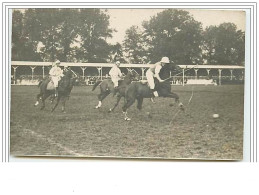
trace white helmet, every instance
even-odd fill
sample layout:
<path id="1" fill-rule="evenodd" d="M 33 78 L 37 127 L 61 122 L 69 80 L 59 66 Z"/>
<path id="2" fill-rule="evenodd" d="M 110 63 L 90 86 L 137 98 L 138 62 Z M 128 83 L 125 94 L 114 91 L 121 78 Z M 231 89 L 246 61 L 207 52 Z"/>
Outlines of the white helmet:
<path id="1" fill-rule="evenodd" d="M 60 65 L 60 61 L 58 59 L 56 62 L 55 60 L 55 65 L 59 65 L 58 66 Z"/>
<path id="2" fill-rule="evenodd" d="M 116 63 L 116 65 L 120 65 L 120 61 L 116 61 L 115 65 Z"/>
<path id="3" fill-rule="evenodd" d="M 167 57 L 162 57 L 161 61 L 159 62 L 166 63 L 170 63 L 169 58 Z"/>

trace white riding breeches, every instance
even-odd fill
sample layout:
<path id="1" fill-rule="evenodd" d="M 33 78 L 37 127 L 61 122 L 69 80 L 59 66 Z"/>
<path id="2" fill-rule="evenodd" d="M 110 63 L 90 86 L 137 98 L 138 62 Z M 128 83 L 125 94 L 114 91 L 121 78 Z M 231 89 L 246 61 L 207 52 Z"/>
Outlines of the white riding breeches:
<path id="1" fill-rule="evenodd" d="M 51 77 L 54 84 L 54 87 L 58 87 L 58 83 L 60 79 L 59 75 L 58 77 L 54 76 L 53 76 Z"/>
<path id="2" fill-rule="evenodd" d="M 112 82 L 114 83 L 114 87 L 118 87 L 118 81 L 120 80 L 119 77 L 111 77 Z"/>
<path id="3" fill-rule="evenodd" d="M 150 89 L 154 89 L 155 88 L 154 77 L 154 73 L 149 69 L 148 71 L 147 69 L 146 75 L 147 81 L 150 87 Z"/>

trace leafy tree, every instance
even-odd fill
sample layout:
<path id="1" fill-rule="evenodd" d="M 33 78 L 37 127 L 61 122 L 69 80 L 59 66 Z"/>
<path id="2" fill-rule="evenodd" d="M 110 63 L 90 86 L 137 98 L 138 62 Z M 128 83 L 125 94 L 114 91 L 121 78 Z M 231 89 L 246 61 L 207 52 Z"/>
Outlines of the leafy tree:
<path id="1" fill-rule="evenodd" d="M 12 60 L 19 60 L 17 59 L 21 58 L 22 54 L 21 52 L 22 52 L 21 48 L 23 47 L 23 31 L 23 14 L 19 11 L 13 11 L 12 24 Z"/>
<path id="2" fill-rule="evenodd" d="M 37 61 L 41 60 L 41 59 L 40 55 L 36 52 L 37 43 L 33 37 L 28 34 L 33 30 L 29 27 L 31 26 L 25 26 L 27 25 L 23 22 L 26 20 L 27 15 L 24 16 L 23 13 L 18 10 L 14 10 L 13 12 L 12 23 L 12 60 L 28 60 Z"/>
<path id="3" fill-rule="evenodd" d="M 124 42 L 123 40 L 124 51 L 126 54 L 128 60 L 132 63 L 145 63 L 145 61 L 144 60 L 148 58 L 146 56 L 147 52 L 145 49 L 145 47 L 143 37 L 143 33 L 139 28 L 138 26 L 131 26 L 130 28 L 126 30 L 126 34 Z"/>
<path id="4" fill-rule="evenodd" d="M 237 30 L 237 28 L 235 24 L 231 23 L 224 23 L 217 26 L 211 26 L 207 28 L 206 29 L 204 33 L 204 42 L 203 46 L 204 54 L 204 58 L 208 64 L 216 64 L 227 65 L 225 64 L 234 65 L 238 65 L 243 64 L 243 62 L 245 58 L 245 34 L 241 30 Z"/>
<path id="5" fill-rule="evenodd" d="M 13 41 L 13 53 L 17 54 L 13 56 L 20 60 L 37 60 L 52 61 L 59 59 L 62 61 L 73 61 L 96 62 L 106 62 L 109 58 L 111 46 L 106 42 L 106 38 L 110 37 L 113 30 L 109 28 L 109 17 L 106 12 L 99 9 L 27 9 L 24 14 L 16 12 L 15 11 L 13 16 L 14 18 L 13 28 L 15 31 Z M 21 30 L 22 36 L 18 35 Z M 20 55 L 18 51 L 23 52 Z"/>
<path id="6" fill-rule="evenodd" d="M 111 35 L 113 31 L 114 30 L 109 28 L 109 16 L 104 12 L 103 12 L 99 9 L 80 9 L 78 14 L 79 33 L 82 42 L 81 46 L 82 48 L 81 53 L 81 57 L 83 61 L 92 62 L 106 62 L 108 58 L 109 60 L 110 47 L 106 40 L 108 37 L 112 37 L 112 35 Z"/>
<path id="7" fill-rule="evenodd" d="M 116 45 L 111 45 L 110 61 L 113 62 L 117 61 L 118 59 L 121 62 L 125 63 L 126 62 L 123 55 L 123 49 L 121 44 L 119 43 L 114 44 Z"/>
<path id="8" fill-rule="evenodd" d="M 167 56 L 177 64 L 195 64 L 200 63 L 201 59 L 202 27 L 200 22 L 195 21 L 193 17 L 189 15 L 189 12 L 181 10 L 169 9 L 159 13 L 148 21 L 143 22 L 143 24 L 145 35 L 145 40 L 149 45 L 148 51 L 149 55 L 149 59 L 153 62 L 160 60 L 162 56 Z"/>

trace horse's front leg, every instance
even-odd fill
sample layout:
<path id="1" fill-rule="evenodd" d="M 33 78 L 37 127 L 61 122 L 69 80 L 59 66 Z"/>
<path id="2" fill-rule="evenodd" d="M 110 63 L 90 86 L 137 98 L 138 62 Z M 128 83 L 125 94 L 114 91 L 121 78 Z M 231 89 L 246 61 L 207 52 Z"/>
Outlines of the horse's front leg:
<path id="1" fill-rule="evenodd" d="M 132 120 L 127 116 L 127 109 L 135 102 L 135 98 L 131 97 L 133 98 L 127 99 L 126 100 L 126 101 L 122 109 L 123 110 L 124 118 L 126 121 Z"/>
<path id="2" fill-rule="evenodd" d="M 37 95 L 35 104 L 33 105 L 35 106 L 39 105 L 39 101 L 41 96 L 42 98 L 42 94 L 41 93 Z"/>
<path id="3" fill-rule="evenodd" d="M 143 99 L 143 97 L 141 97 L 137 99 L 137 107 L 140 111 L 142 109 Z"/>
<path id="4" fill-rule="evenodd" d="M 56 103 L 52 109 L 51 112 L 53 112 L 55 110 L 59 103 L 60 102 L 61 96 L 58 96 L 57 98 L 57 102 Z"/>
<path id="5" fill-rule="evenodd" d="M 43 94 L 42 99 L 42 104 L 41 109 L 42 111 L 45 107 L 45 101 L 49 96 L 50 95 L 48 92 L 47 94 Z"/>
<path id="6" fill-rule="evenodd" d="M 110 93 L 110 91 L 106 90 L 108 91 L 101 92 L 98 96 L 98 100 L 99 100 L 98 104 L 95 108 L 97 109 L 101 107 L 102 103 L 102 100 L 106 98 Z"/>
<path id="7" fill-rule="evenodd" d="M 115 111 L 114 110 L 118 105 L 120 101 L 122 96 L 121 95 L 117 95 L 117 100 L 113 108 L 111 108 L 110 107 L 109 112 Z"/>
<path id="8" fill-rule="evenodd" d="M 164 97 L 174 98 L 175 99 L 175 103 L 178 103 L 178 105 L 180 108 L 180 109 L 184 110 L 184 106 L 182 102 L 179 101 L 179 96 L 175 93 L 171 92 L 171 93 Z M 173 104 L 168 105 L 171 106 L 173 106 Z"/>
<path id="9" fill-rule="evenodd" d="M 66 113 L 65 108 L 66 99 L 69 97 L 64 97 L 62 101 L 62 112 L 65 113 Z"/>

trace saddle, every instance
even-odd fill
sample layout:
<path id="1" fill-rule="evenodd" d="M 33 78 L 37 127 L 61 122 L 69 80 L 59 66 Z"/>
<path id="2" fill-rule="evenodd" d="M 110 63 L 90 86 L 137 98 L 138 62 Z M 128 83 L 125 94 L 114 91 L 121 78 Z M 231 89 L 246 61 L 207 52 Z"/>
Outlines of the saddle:
<path id="1" fill-rule="evenodd" d="M 47 85 L 47 88 L 45 89 L 50 90 L 54 90 L 55 89 L 54 84 L 52 80 L 50 80 Z"/>
<path id="2" fill-rule="evenodd" d="M 140 80 L 140 83 L 144 85 L 148 85 L 149 87 L 147 80 Z"/>

